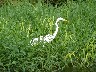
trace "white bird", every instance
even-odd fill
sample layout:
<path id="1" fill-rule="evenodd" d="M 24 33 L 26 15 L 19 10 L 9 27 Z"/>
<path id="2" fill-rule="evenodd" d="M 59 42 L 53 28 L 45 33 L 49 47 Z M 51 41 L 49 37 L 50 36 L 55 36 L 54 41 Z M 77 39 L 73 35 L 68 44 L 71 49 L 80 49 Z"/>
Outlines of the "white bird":
<path id="1" fill-rule="evenodd" d="M 40 38 L 35 38 L 30 41 L 30 43 L 32 46 L 38 43 L 39 42 L 44 42 L 44 43 L 48 42 L 48 43 L 52 41 L 53 41 L 53 40 L 56 36 L 58 32 L 58 27 L 59 29 L 58 24 L 58 23 L 60 20 L 64 21 L 68 21 L 64 19 L 60 17 L 60 18 L 57 19 L 55 25 L 56 25 L 56 29 L 54 33 L 53 34 L 49 34 L 44 37 L 42 36 L 38 37 Z"/>

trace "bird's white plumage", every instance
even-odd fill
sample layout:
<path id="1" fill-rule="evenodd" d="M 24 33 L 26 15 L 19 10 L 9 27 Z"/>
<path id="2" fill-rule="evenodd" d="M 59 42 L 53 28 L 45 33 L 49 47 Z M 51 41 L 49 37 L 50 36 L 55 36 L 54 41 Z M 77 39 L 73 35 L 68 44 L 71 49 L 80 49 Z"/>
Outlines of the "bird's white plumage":
<path id="1" fill-rule="evenodd" d="M 39 42 L 45 42 L 43 43 L 49 42 L 47 43 L 51 42 L 56 36 L 58 31 L 59 26 L 58 28 L 58 23 L 60 20 L 64 21 L 68 21 L 64 19 L 60 17 L 60 18 L 57 19 L 55 25 L 56 25 L 56 29 L 54 33 L 53 34 L 49 34 L 43 37 L 43 36 L 38 37 L 40 38 L 35 38 L 30 41 L 30 43 L 32 46 L 38 43 Z"/>

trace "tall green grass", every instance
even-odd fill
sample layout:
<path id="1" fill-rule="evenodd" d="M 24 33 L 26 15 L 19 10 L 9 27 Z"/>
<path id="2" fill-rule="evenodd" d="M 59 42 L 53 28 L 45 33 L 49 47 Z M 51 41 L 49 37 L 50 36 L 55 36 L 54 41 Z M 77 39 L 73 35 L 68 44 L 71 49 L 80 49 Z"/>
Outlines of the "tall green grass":
<path id="1" fill-rule="evenodd" d="M 0 9 L 0 71 L 3 72 L 53 72 L 51 71 L 56 72 L 64 72 L 76 71 L 74 72 L 80 71 L 85 72 L 88 70 L 89 72 L 91 71 L 95 71 L 96 67 L 96 41 L 96 25 L 95 27 L 96 21 L 96 1 L 94 0 L 92 1 L 86 1 L 81 3 L 77 3 L 73 2 L 66 4 L 63 6 L 57 8 L 50 6 L 43 6 L 43 5 L 39 3 L 34 6 L 28 3 L 22 3 L 18 5 L 14 6 L 12 5 L 2 6 Z M 55 25 L 55 22 L 58 17 L 62 17 L 68 20 L 68 22 L 60 22 L 59 26 L 59 30 L 57 35 L 55 39 L 50 43 L 45 43 L 43 48 L 43 43 L 38 43 L 38 45 L 32 46 L 29 43 L 32 38 L 40 37 L 38 36 L 42 35 L 51 34 L 54 32 L 55 28 L 54 23 Z"/>

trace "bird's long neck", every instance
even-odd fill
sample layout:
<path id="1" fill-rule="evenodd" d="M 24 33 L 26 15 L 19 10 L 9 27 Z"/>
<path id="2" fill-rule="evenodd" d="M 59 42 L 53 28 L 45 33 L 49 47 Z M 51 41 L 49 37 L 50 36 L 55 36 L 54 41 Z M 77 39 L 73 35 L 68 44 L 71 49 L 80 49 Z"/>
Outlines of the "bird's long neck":
<path id="1" fill-rule="evenodd" d="M 55 25 L 56 25 L 56 29 L 54 33 L 53 34 L 54 38 L 57 34 L 58 30 L 59 26 L 58 28 L 58 22 L 56 22 Z"/>

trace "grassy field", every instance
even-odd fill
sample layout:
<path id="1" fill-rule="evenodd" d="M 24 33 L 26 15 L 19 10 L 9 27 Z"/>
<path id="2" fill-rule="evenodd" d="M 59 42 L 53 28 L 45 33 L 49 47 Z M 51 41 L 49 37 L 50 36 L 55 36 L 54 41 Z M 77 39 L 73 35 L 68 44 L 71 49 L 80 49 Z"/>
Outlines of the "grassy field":
<path id="1" fill-rule="evenodd" d="M 22 3 L 14 5 L 5 5 L 0 8 L 0 72 L 95 72 L 96 66 L 96 19 L 96 1 L 94 0 L 91 0 L 87 1 L 78 3 L 74 2 L 69 2 L 69 3 L 57 8 L 50 6 L 43 5 L 39 3 L 35 5 L 34 6 L 28 3 Z M 60 22 L 59 26 L 59 30 L 57 35 L 55 39 L 50 43 L 45 43 L 43 48 L 43 43 L 38 43 L 38 45 L 32 46 L 30 44 L 30 40 L 33 38 L 39 37 L 41 35 L 51 34 L 54 32 L 55 28 L 54 23 L 55 25 L 55 22 L 58 17 L 62 17 L 68 20 L 68 22 Z"/>

